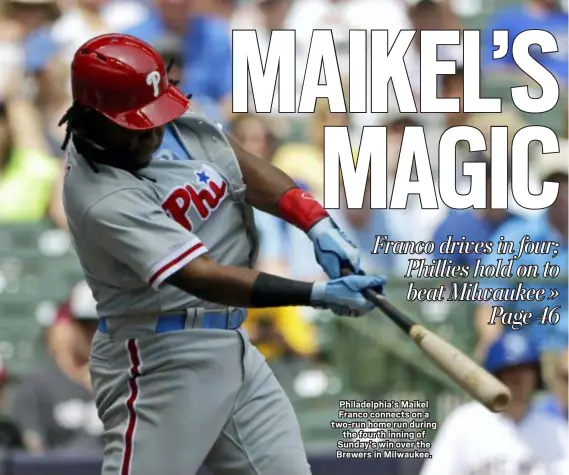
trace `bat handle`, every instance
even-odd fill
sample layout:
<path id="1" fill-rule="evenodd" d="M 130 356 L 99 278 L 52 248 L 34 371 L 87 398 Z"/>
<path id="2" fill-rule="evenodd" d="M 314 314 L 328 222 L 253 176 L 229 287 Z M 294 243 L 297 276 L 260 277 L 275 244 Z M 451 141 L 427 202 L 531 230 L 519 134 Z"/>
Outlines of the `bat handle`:
<path id="1" fill-rule="evenodd" d="M 366 289 L 362 293 L 367 300 L 372 303 L 385 314 L 389 316 L 398 327 L 406 333 L 409 333 L 415 322 L 414 322 L 402 312 L 393 305 L 384 295 L 373 289 Z M 349 264 L 345 263 L 341 267 L 341 272 L 343 276 L 356 275 Z"/>

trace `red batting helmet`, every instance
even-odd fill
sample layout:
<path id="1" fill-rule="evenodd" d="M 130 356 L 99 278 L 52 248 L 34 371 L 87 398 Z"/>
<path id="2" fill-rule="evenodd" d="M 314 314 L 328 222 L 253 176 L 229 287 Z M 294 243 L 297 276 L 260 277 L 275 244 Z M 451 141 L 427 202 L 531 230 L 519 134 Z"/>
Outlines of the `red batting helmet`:
<path id="1" fill-rule="evenodd" d="M 132 36 L 120 34 L 107 34 L 93 38 L 81 46 L 74 55 L 71 70 L 72 93 L 74 101 L 99 112 L 120 126 L 134 130 L 142 130 L 161 126 L 180 116 L 188 109 L 189 101 L 175 86 L 169 83 L 166 68 L 158 53 L 148 44 Z"/>

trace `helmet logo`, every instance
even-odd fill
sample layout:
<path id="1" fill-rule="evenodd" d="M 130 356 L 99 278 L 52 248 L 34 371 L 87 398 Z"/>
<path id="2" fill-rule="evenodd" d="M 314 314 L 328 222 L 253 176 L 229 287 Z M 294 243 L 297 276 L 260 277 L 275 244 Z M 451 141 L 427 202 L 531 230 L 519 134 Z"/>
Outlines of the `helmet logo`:
<path id="1" fill-rule="evenodd" d="M 160 73 L 157 71 L 153 71 L 147 75 L 146 80 L 147 85 L 152 86 L 153 90 L 154 97 L 158 97 L 160 92 L 159 89 L 160 77 Z"/>

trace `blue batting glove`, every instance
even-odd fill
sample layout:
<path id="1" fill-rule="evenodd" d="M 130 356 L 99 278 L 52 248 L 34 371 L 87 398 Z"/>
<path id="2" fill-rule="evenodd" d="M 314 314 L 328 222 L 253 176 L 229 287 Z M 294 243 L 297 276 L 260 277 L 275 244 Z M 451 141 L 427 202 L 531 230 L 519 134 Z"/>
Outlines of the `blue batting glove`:
<path id="1" fill-rule="evenodd" d="M 325 218 L 317 223 L 308 233 L 309 238 L 313 241 L 316 259 L 330 279 L 336 279 L 342 276 L 342 268 L 346 267 L 356 274 L 362 274 L 363 271 L 361 267 L 359 250 L 355 246 L 331 218 Z"/>
<path id="2" fill-rule="evenodd" d="M 382 276 L 351 275 L 326 282 L 318 282 L 314 284 L 311 297 L 311 303 L 314 308 L 324 308 L 332 310 L 336 314 L 342 316 L 361 316 L 370 312 L 375 306 L 367 301 L 362 293 L 367 289 L 373 289 L 381 293 L 387 278 Z"/>

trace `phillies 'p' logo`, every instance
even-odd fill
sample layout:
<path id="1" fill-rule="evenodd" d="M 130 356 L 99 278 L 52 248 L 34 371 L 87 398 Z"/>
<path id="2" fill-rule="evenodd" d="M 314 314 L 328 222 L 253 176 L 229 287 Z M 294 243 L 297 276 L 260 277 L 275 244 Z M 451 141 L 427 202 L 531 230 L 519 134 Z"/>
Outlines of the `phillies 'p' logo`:
<path id="1" fill-rule="evenodd" d="M 220 204 L 226 196 L 227 188 L 227 183 L 220 178 L 217 183 L 209 177 L 207 173 L 203 170 L 195 174 L 202 185 L 199 189 L 189 184 L 182 187 L 177 188 L 170 193 L 162 203 L 162 207 L 167 214 L 179 224 L 190 231 L 194 230 L 189 215 L 191 210 L 194 209 L 201 220 L 204 221 L 209 218 L 212 212 L 218 208 Z"/>
<path id="2" fill-rule="evenodd" d="M 146 80 L 147 85 L 151 86 L 153 89 L 153 93 L 154 97 L 158 97 L 160 92 L 159 87 L 161 76 L 160 78 L 160 73 L 157 71 L 153 71 L 147 75 Z"/>

